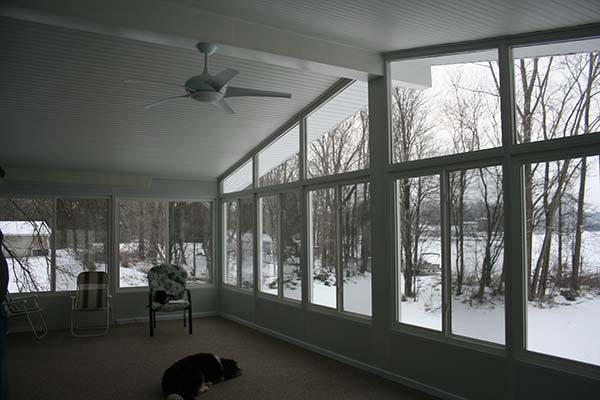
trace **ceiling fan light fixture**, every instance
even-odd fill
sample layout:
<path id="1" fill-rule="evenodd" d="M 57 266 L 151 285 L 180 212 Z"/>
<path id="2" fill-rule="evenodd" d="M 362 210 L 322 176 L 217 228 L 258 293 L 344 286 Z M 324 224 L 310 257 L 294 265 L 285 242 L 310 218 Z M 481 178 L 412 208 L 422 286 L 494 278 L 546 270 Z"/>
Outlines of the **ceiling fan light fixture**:
<path id="1" fill-rule="evenodd" d="M 292 98 L 290 93 L 272 91 L 229 86 L 230 81 L 240 73 L 234 69 L 226 69 L 213 76 L 209 71 L 209 57 L 217 51 L 218 47 L 215 43 L 199 42 L 196 46 L 199 51 L 204 54 L 204 71 L 199 75 L 194 76 L 188 79 L 183 86 L 187 94 L 168 97 L 147 105 L 143 107 L 147 109 L 164 103 L 187 97 L 200 102 L 219 105 L 226 113 L 233 114 L 233 109 L 226 100 L 228 97 L 261 97 L 284 98 Z M 174 87 L 179 85 L 171 83 L 147 80 L 129 79 L 124 83 L 162 85 Z"/>

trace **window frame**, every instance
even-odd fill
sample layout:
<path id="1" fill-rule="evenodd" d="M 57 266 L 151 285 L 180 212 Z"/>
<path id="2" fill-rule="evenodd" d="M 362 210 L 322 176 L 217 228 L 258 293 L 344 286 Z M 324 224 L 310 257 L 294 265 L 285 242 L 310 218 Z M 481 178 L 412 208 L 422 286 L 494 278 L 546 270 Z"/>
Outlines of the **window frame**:
<path id="1" fill-rule="evenodd" d="M 256 171 L 257 167 L 257 162 L 255 162 L 255 155 L 254 155 L 250 157 L 245 157 L 233 166 L 236 168 L 229 172 L 228 171 L 228 175 L 221 178 L 219 178 L 219 183 L 218 188 L 220 194 L 229 196 L 245 192 L 250 191 L 257 187 Z M 234 191 L 226 192 L 224 191 L 225 181 L 230 178 L 244 169 L 249 164 L 252 172 L 250 184 L 248 188 Z"/>
<path id="2" fill-rule="evenodd" d="M 395 176 L 402 174 L 413 174 L 436 170 L 450 170 L 457 164 L 464 170 L 480 162 L 502 166 L 504 207 L 504 264 L 512 266 L 506 270 L 505 283 L 505 345 L 499 346 L 493 343 L 456 335 L 447 336 L 428 329 L 399 323 L 395 308 L 391 332 L 415 335 L 495 355 L 596 379 L 600 376 L 600 366 L 527 350 L 526 343 L 527 315 L 526 288 L 524 218 L 524 196 L 522 166 L 528 162 L 587 155 L 598 155 L 600 150 L 600 136 L 594 133 L 527 143 L 517 143 L 515 96 L 514 59 L 511 52 L 515 48 L 561 42 L 600 38 L 600 31 L 597 25 L 583 26 L 552 31 L 425 47 L 384 53 L 386 88 L 388 100 L 387 115 L 389 126 L 387 134 L 387 165 L 388 211 L 396 220 L 395 200 Z M 391 81 L 389 63 L 396 61 L 478 51 L 497 48 L 500 85 L 500 115 L 502 139 L 501 147 L 469 153 L 457 154 L 393 164 L 392 153 L 390 89 Z M 398 298 L 396 266 L 393 273 L 394 288 L 388 301 L 395 305 Z M 395 245 L 390 248 L 389 258 L 396 264 L 397 250 Z"/>
<path id="3" fill-rule="evenodd" d="M 305 224 L 306 230 L 305 240 L 306 264 L 307 296 L 306 301 L 308 309 L 321 312 L 330 313 L 363 322 L 371 323 L 373 312 L 373 280 L 371 283 L 371 315 L 367 315 L 345 310 L 344 307 L 344 296 L 343 267 L 341 257 L 342 238 L 341 223 L 341 205 L 339 201 L 342 186 L 347 186 L 355 184 L 369 184 L 369 200 L 371 203 L 371 180 L 358 177 L 353 179 L 338 180 L 311 185 L 306 187 L 304 196 L 306 205 L 305 209 L 307 220 Z M 335 227 L 335 237 L 336 301 L 336 307 L 330 307 L 318 304 L 312 302 L 312 262 L 313 264 L 311 224 L 312 214 L 310 199 L 310 192 L 324 189 L 333 189 L 335 194 L 335 198 L 334 202 L 335 206 L 334 223 Z M 337 284 L 342 276 L 341 285 Z M 371 214 L 369 210 L 369 219 Z"/>
<path id="4" fill-rule="evenodd" d="M 219 220 L 220 230 L 219 240 L 221 249 L 220 254 L 221 264 L 223 267 L 219 276 L 219 280 L 225 288 L 242 291 L 244 293 L 253 293 L 257 283 L 256 254 L 257 248 L 256 228 L 257 214 L 256 207 L 257 201 L 253 195 L 247 193 L 240 196 L 235 195 L 221 198 L 219 202 L 220 208 L 219 214 L 220 216 Z M 240 204 L 242 200 L 251 200 L 253 212 L 253 230 L 252 228 L 253 238 L 252 240 L 253 244 L 253 287 L 249 288 L 242 287 L 242 255 L 241 224 L 241 219 Z M 235 203 L 237 208 L 237 229 L 236 233 L 238 237 L 236 248 L 238 255 L 236 258 L 236 284 L 227 283 L 224 278 L 226 258 L 226 244 L 224 239 L 226 232 L 226 212 L 225 203 Z"/>
<path id="5" fill-rule="evenodd" d="M 40 297 L 53 297 L 62 296 L 75 293 L 76 289 L 72 290 L 56 290 L 56 230 L 58 217 L 57 208 L 59 199 L 70 200 L 104 200 L 108 201 L 107 208 L 107 264 L 106 271 L 111 275 L 113 266 L 113 243 L 112 230 L 114 226 L 113 219 L 112 197 L 107 195 L 74 195 L 70 194 L 66 195 L 48 194 L 34 194 L 22 192 L 9 192 L 4 192 L 0 193 L 0 198 L 5 199 L 45 199 L 53 202 L 53 212 L 51 228 L 52 231 L 50 241 L 51 265 L 50 286 L 50 290 L 46 291 L 30 292 L 22 292 L 29 294 L 34 294 Z"/>
<path id="6" fill-rule="evenodd" d="M 172 198 L 133 196 L 115 196 L 113 199 L 113 207 L 114 244 L 113 248 L 114 254 L 114 263 L 116 267 L 114 293 L 148 292 L 148 285 L 131 287 L 121 287 L 120 282 L 120 232 L 119 228 L 120 206 L 121 202 L 134 201 L 138 201 L 164 203 L 165 232 L 164 236 L 165 256 L 165 263 L 170 263 L 169 244 L 170 235 L 169 230 L 169 202 L 201 202 L 210 204 L 210 211 L 211 225 L 210 230 L 212 238 L 216 238 L 215 231 L 215 200 L 211 199 L 183 198 L 178 197 Z M 209 287 L 216 287 L 215 265 L 217 264 L 215 250 L 217 247 L 214 239 L 212 240 L 211 249 L 213 256 L 211 260 L 211 265 L 207 267 L 211 272 L 212 282 L 194 283 L 186 283 L 186 287 L 190 289 Z"/>
<path id="7" fill-rule="evenodd" d="M 283 284 L 283 232 L 282 227 L 283 213 L 281 205 L 283 196 L 290 193 L 295 193 L 298 199 L 298 205 L 300 212 L 302 209 L 302 203 L 301 199 L 302 193 L 298 188 L 292 188 L 287 190 L 257 194 L 256 199 L 256 214 L 258 222 L 255 229 L 257 240 L 256 254 L 257 256 L 256 263 L 257 293 L 259 297 L 274 299 L 295 304 L 300 304 L 303 300 L 303 295 L 299 300 L 285 296 Z M 260 285 L 260 269 L 262 265 L 262 214 L 261 199 L 265 197 L 272 197 L 276 195 L 277 203 L 277 224 L 278 228 L 277 235 L 277 294 L 270 293 L 262 291 Z M 302 267 L 304 250 L 302 247 L 301 250 L 300 264 Z M 302 274 L 302 285 L 304 285 L 304 274 Z"/>
<path id="8" fill-rule="evenodd" d="M 254 162 L 255 178 L 253 188 L 268 188 L 282 186 L 299 181 L 305 176 L 302 170 L 301 158 L 302 150 L 302 130 L 301 126 L 302 122 L 298 120 L 298 122 L 282 133 L 271 139 L 269 143 L 264 146 L 261 150 L 257 151 L 253 158 Z M 261 185 L 259 181 L 271 171 L 267 171 L 264 175 L 260 176 L 260 158 L 263 153 L 269 150 L 271 146 L 287 135 L 293 132 L 296 129 L 298 129 L 298 148 L 296 153 L 292 154 L 292 156 L 298 156 L 298 177 L 292 181 L 267 185 Z M 281 163 L 274 167 L 275 168 L 281 165 Z M 284 160 L 284 162 L 289 158 L 289 157 Z"/>

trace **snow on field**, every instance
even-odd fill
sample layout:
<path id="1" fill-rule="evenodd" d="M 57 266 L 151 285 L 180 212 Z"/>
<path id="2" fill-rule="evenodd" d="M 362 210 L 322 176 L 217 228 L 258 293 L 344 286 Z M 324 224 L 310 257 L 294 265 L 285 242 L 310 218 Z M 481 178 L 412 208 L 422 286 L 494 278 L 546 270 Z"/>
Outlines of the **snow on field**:
<path id="1" fill-rule="evenodd" d="M 597 290 L 589 289 L 575 301 L 566 301 L 561 295 L 555 296 L 550 304 L 528 303 L 527 343 L 530 350 L 594 364 L 600 365 L 600 294 Z M 454 334 L 504 344 L 504 305 L 502 299 L 488 297 L 483 303 L 469 302 L 465 296 L 452 298 L 452 326 Z M 437 330 L 441 330 L 441 283 L 439 275 L 418 276 L 417 285 L 419 289 L 417 301 L 408 300 L 400 303 L 399 319 L 403 322 Z M 371 273 L 344 279 L 344 310 L 365 315 L 371 315 Z M 55 257 L 60 268 L 57 272 L 57 290 L 75 289 L 77 274 L 84 268 L 71 251 L 58 249 Z M 336 290 L 335 281 L 328 280 L 329 284 L 312 279 L 312 303 L 336 308 Z M 50 291 L 48 258 L 41 256 L 24 259 L 32 275 L 39 284 L 40 291 Z M 120 267 L 121 286 L 143 286 L 147 284 L 146 271 L 151 265 L 145 265 L 140 269 Z M 288 270 L 284 283 L 284 293 L 286 297 L 301 300 L 301 281 Z M 595 273 L 600 265 L 600 257 L 589 240 L 585 248 L 584 258 L 587 273 Z M 19 292 L 13 269 L 20 270 L 15 261 L 9 258 L 8 262 L 11 275 L 9 291 L 13 293 Z M 197 256 L 198 278 L 202 279 L 203 274 L 207 274 L 205 256 Z M 100 270 L 106 265 L 98 264 Z M 596 231 L 585 233 L 596 235 Z M 276 294 L 276 290 L 268 289 Z"/>
<path id="2" fill-rule="evenodd" d="M 29 257 L 21 261 L 25 264 L 25 265 L 32 278 L 38 285 L 38 291 L 49 291 L 51 287 L 49 278 L 50 270 L 50 259 L 43 256 L 37 257 Z M 20 293 L 20 287 L 19 282 L 24 280 L 24 274 L 20 266 L 14 258 L 7 258 L 7 260 L 9 271 L 9 280 L 8 291 L 11 293 Z"/>
<path id="3" fill-rule="evenodd" d="M 528 349 L 538 352 L 590 363 L 600 365 L 600 296 L 589 296 L 581 301 L 571 302 L 565 302 L 559 306 L 551 307 L 541 307 L 537 304 L 529 303 L 527 310 L 528 317 L 527 334 Z"/>

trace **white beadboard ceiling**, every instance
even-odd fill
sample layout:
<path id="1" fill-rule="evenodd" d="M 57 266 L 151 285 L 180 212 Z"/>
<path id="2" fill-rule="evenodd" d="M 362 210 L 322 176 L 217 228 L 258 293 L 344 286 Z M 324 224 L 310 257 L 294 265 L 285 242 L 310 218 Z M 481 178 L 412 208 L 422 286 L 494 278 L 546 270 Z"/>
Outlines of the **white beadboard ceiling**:
<path id="1" fill-rule="evenodd" d="M 361 48 L 378 51 L 389 51 L 445 43 L 478 39 L 600 22 L 600 1 L 594 0 L 378 0 L 167 0 L 173 2 L 184 3 L 217 13 L 232 16 L 285 30 Z"/>
<path id="2" fill-rule="evenodd" d="M 337 79 L 304 69 L 264 63 L 269 58 L 215 55 L 211 60 L 213 73 L 229 67 L 240 70 L 232 85 L 292 92 L 292 100 L 243 98 L 231 99 L 236 115 L 228 116 L 210 106 L 186 99 L 144 111 L 142 105 L 177 93 L 167 87 L 126 85 L 122 81 L 129 78 L 164 80 L 183 83 L 189 76 L 201 73 L 203 59 L 196 51 L 179 46 L 157 44 L 166 37 L 161 24 L 150 11 L 164 8 L 197 10 L 205 23 L 218 14 L 229 19 L 220 37 L 231 37 L 232 46 L 244 42 L 235 34 L 242 25 L 231 24 L 231 20 L 246 21 L 253 26 L 271 28 L 275 30 L 252 29 L 244 24 L 245 31 L 272 41 L 274 50 L 293 50 L 301 65 L 311 51 L 306 46 L 303 59 L 302 44 L 314 44 L 320 48 L 310 54 L 320 60 L 327 60 L 322 49 L 351 50 L 350 54 L 360 54 L 368 65 L 368 53 L 387 51 L 600 22 L 600 0 L 327 0 L 167 0 L 148 2 L 147 10 L 123 7 L 113 1 L 98 21 L 87 23 L 76 18 L 91 17 L 84 5 L 63 1 L 54 9 L 51 4 L 12 0 L 12 4 L 32 21 L 46 21 L 54 26 L 0 17 L 0 165 L 9 167 L 46 168 L 196 179 L 214 179 L 253 147 L 333 84 Z M 150 15 L 137 24 L 160 32 L 153 40 L 152 31 L 137 38 L 113 15 Z M 295 42 L 286 47 L 283 32 L 293 33 Z M 81 26 L 86 32 L 72 29 L 65 26 Z M 78 12 L 69 15 L 69 5 Z M 301 38 L 313 38 L 317 40 L 302 42 Z M 344 45 L 344 49 L 324 45 Z"/>
<path id="3" fill-rule="evenodd" d="M 228 116 L 218 109 L 185 98 L 147 110 L 142 106 L 161 98 L 181 94 L 168 87 L 124 84 L 125 79 L 135 78 L 183 83 L 190 76 L 201 73 L 204 64 L 199 52 L 6 18 L 0 18 L 0 121 L 0 165 L 11 167 L 46 168 L 193 179 L 214 179 L 253 147 L 336 82 L 336 78 L 216 54 L 211 59 L 211 72 L 217 72 L 228 67 L 238 69 L 240 73 L 231 83 L 236 86 L 292 92 L 292 99 L 237 98 L 229 99 L 237 114 Z"/>

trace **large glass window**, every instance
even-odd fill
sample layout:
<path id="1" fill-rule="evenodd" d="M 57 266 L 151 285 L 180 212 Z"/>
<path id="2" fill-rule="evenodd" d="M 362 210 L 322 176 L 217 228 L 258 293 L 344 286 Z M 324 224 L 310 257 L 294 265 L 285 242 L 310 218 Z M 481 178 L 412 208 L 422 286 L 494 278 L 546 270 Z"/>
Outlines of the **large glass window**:
<path id="1" fill-rule="evenodd" d="M 368 87 L 367 82 L 356 81 L 312 114 L 306 119 L 307 129 L 307 172 L 309 178 L 331 175 L 368 168 L 369 164 L 369 155 L 368 136 L 369 132 L 368 115 Z"/>
<path id="2" fill-rule="evenodd" d="M 461 153 L 501 146 L 499 79 L 496 49 L 472 53 L 390 62 L 390 67 L 392 82 L 391 93 L 393 161 L 397 163 L 407 161 L 445 155 Z"/>
<path id="3" fill-rule="evenodd" d="M 259 199 L 261 241 L 260 242 L 260 291 L 281 297 L 299 301 L 302 297 L 302 288 L 300 259 L 301 255 L 301 217 L 299 193 L 294 191 L 264 196 Z"/>
<path id="4" fill-rule="evenodd" d="M 600 253 L 597 248 L 600 238 L 600 185 L 598 155 L 524 164 L 525 186 L 524 190 L 526 211 L 525 227 L 527 292 L 527 349 L 579 361 L 600 365 L 600 337 L 598 333 L 598 316 L 600 312 Z"/>
<path id="5" fill-rule="evenodd" d="M 295 181 L 299 179 L 299 160 L 300 134 L 299 125 L 296 126 L 273 142 L 264 150 L 259 153 L 258 159 L 259 186 L 267 186 L 275 184 L 281 184 Z"/>
<path id="6" fill-rule="evenodd" d="M 400 178 L 396 181 L 397 213 L 398 218 L 397 237 L 398 282 L 400 298 L 398 310 L 398 318 L 400 322 L 437 330 L 441 330 L 442 324 L 442 283 L 441 240 L 440 179 L 438 174 L 429 176 L 407 177 Z"/>
<path id="7" fill-rule="evenodd" d="M 52 244 L 54 208 L 54 201 L 50 199 L 14 198 L 1 198 L 0 203 L 0 229 L 4 235 L 3 252 L 7 259 L 9 271 L 9 284 L 8 289 L 11 293 L 50 291 L 52 287 Z"/>
<path id="8" fill-rule="evenodd" d="M 259 203 L 261 212 L 260 227 L 261 236 L 260 251 L 260 271 L 259 275 L 260 285 L 260 291 L 276 295 L 278 294 L 279 280 L 278 276 L 279 266 L 279 200 L 277 195 L 259 198 Z"/>
<path id="9" fill-rule="evenodd" d="M 504 233 L 504 217 L 502 179 L 502 170 L 500 166 L 486 167 L 456 171 L 449 174 L 450 208 L 450 233 L 452 313 L 452 333 L 463 336 L 504 344 Z"/>
<path id="10" fill-rule="evenodd" d="M 287 192 L 281 194 L 280 198 L 281 210 L 281 233 L 282 261 L 281 259 L 283 280 L 283 296 L 292 299 L 300 301 L 302 296 L 302 284 L 301 263 L 301 229 L 302 223 L 300 201 L 300 194 L 297 192 Z"/>
<path id="11" fill-rule="evenodd" d="M 176 201 L 178 202 L 169 202 L 169 262 L 180 265 L 187 270 L 189 283 L 212 283 L 211 271 L 212 259 L 212 226 L 211 221 L 212 211 L 210 202 Z"/>
<path id="12" fill-rule="evenodd" d="M 588 40 L 565 42 L 515 48 L 513 51 L 514 61 L 515 103 L 517 136 L 517 143 L 525 143 L 592 133 L 597 132 L 600 125 L 600 98 L 598 94 L 600 87 L 600 38 Z"/>
<path id="13" fill-rule="evenodd" d="M 223 243 L 224 251 L 224 257 L 223 282 L 230 285 L 237 285 L 238 279 L 238 259 L 239 255 L 238 238 L 239 233 L 238 206 L 237 201 L 223 202 L 224 218 L 223 228 L 224 239 Z"/>
<path id="14" fill-rule="evenodd" d="M 338 185 L 331 188 L 316 189 L 309 192 L 309 229 L 310 245 L 309 264 L 311 280 L 310 291 L 310 301 L 315 304 L 353 313 L 370 316 L 372 312 L 371 285 L 370 215 L 370 196 L 368 183 Z"/>
<path id="15" fill-rule="evenodd" d="M 130 200 L 119 201 L 119 257 L 120 267 L 119 271 L 120 287 L 140 287 L 147 286 L 147 273 L 154 265 L 166 262 L 165 243 L 165 203 L 154 201 Z"/>
<path id="16" fill-rule="evenodd" d="M 372 298 L 371 289 L 372 285 L 371 272 L 370 215 L 370 201 L 369 182 L 341 186 L 340 212 L 341 220 L 341 259 L 343 279 L 343 309 L 346 311 L 370 316 L 372 312 Z"/>
<path id="17" fill-rule="evenodd" d="M 108 211 L 109 203 L 108 199 L 57 199 L 56 253 L 56 291 L 76 290 L 77 284 L 77 277 L 80 272 L 87 271 L 107 271 L 108 257 Z"/>
<path id="18" fill-rule="evenodd" d="M 245 289 L 252 289 L 254 286 L 254 231 L 254 202 L 252 198 L 244 198 L 239 200 L 240 208 L 240 227 L 241 249 L 241 279 L 240 286 Z"/>
<path id="19" fill-rule="evenodd" d="M 311 280 L 310 301 L 315 304 L 333 308 L 337 308 L 337 276 L 336 235 L 336 199 L 334 187 L 309 191 L 310 225 L 310 258 L 310 274 Z"/>
<path id="20" fill-rule="evenodd" d="M 235 192 L 247 189 L 252 188 L 253 180 L 253 163 L 251 159 L 250 159 L 230 175 L 223 179 L 222 184 L 222 193 L 228 193 Z"/>

